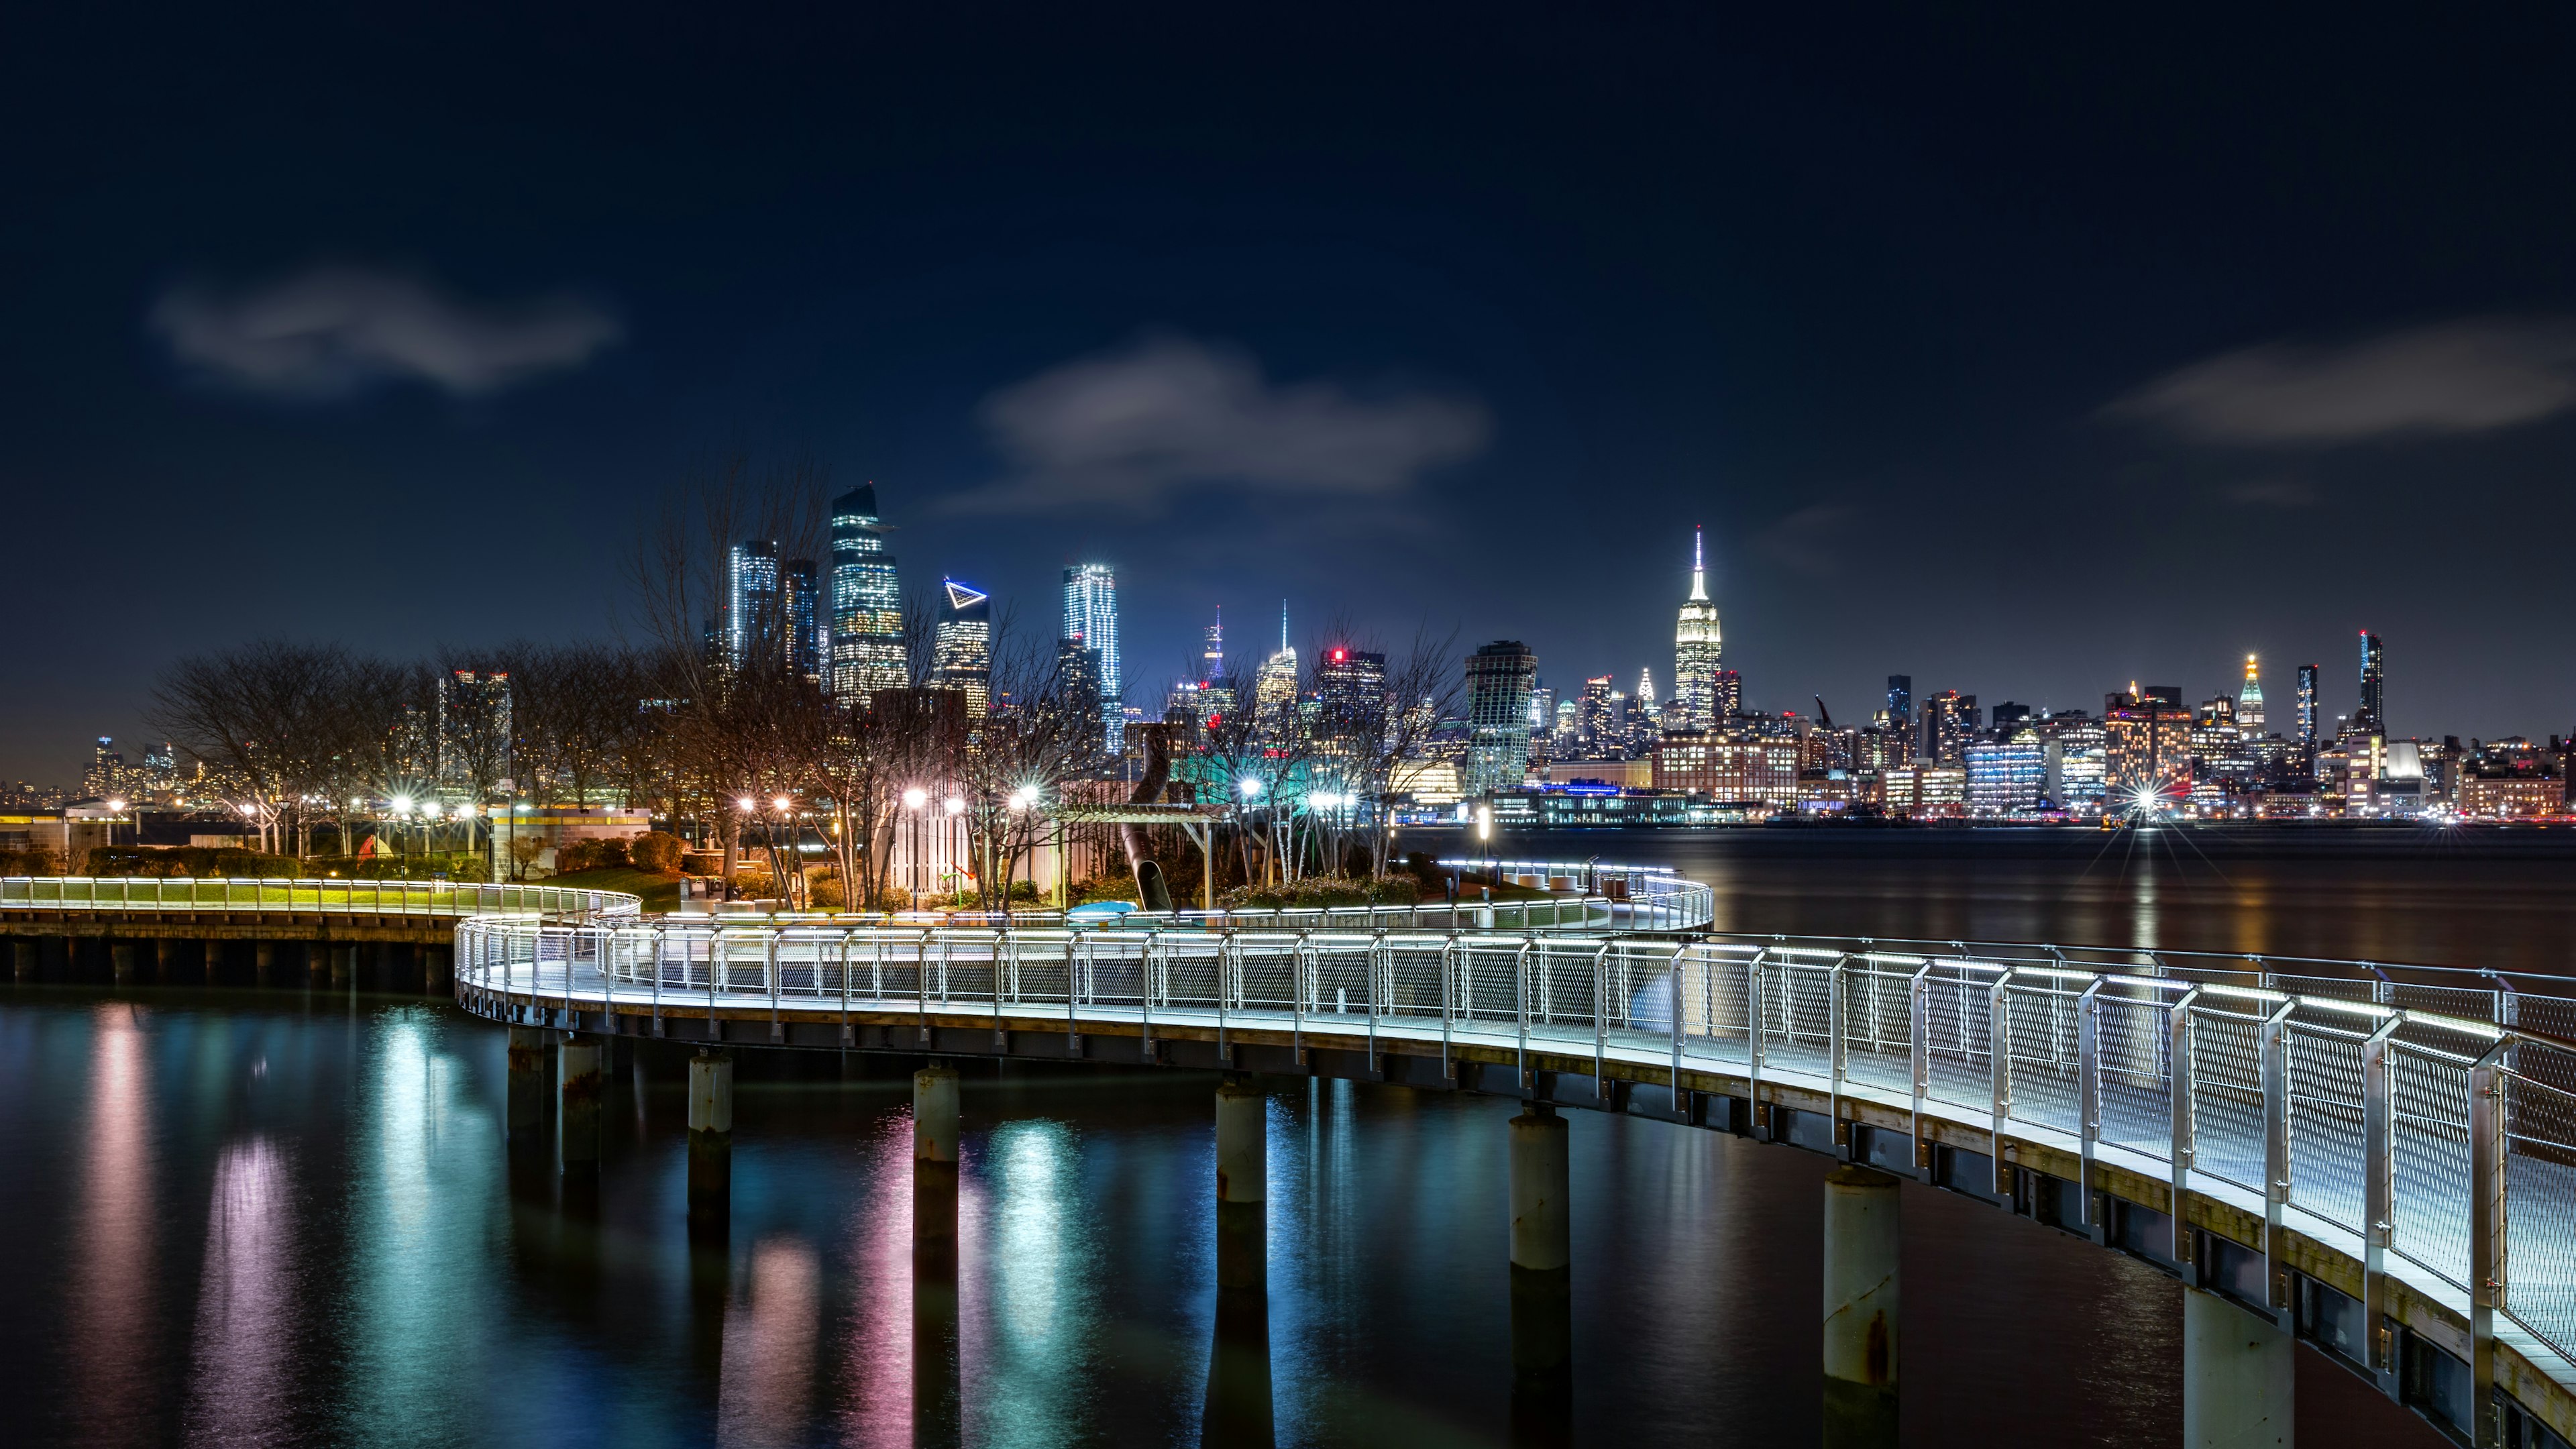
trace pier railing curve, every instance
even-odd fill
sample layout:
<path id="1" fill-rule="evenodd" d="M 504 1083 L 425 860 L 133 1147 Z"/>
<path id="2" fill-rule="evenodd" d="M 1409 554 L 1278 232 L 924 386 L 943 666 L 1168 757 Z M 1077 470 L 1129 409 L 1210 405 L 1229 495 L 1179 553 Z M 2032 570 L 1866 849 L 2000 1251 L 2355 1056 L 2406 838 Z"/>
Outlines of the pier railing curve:
<path id="1" fill-rule="evenodd" d="M 2444 968 L 2071 948 L 1565 930 L 1355 929 L 1208 920 L 1181 926 L 854 924 L 736 917 L 554 919 L 517 915 L 473 917 L 458 927 L 458 995 L 474 1011 L 511 1022 L 771 1043 L 971 1048 L 1093 1057 L 1098 1039 L 1193 1040 L 1230 1064 L 1251 1044 L 1292 1045 L 1301 1070 L 1321 1051 L 1391 1080 L 1395 1058 L 1438 1061 L 1441 1081 L 1499 1091 L 1586 1077 L 1601 1104 L 1749 1130 L 2009 1202 L 2054 1182 L 2059 1225 L 2162 1258 L 2335 1341 L 2367 1368 L 2395 1371 L 2378 1324 L 2432 1311 L 2462 1327 L 2478 1403 L 2499 1384 L 2547 1382 L 2576 1397 L 2576 1040 L 2539 1024 L 2576 1021 L 2576 1003 L 2525 983 Z"/>

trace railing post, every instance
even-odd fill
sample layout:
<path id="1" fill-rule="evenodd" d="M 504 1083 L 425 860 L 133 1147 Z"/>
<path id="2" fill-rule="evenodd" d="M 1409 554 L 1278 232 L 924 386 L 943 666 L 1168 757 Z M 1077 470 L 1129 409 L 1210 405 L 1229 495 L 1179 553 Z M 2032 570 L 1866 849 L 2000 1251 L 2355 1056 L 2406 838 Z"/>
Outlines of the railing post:
<path id="1" fill-rule="evenodd" d="M 1592 964 L 1592 976 L 1595 989 L 1593 1014 L 1595 1031 L 1594 1074 L 1597 1100 L 1606 1101 L 1612 1096 L 1606 1073 L 1606 1024 L 1608 984 L 1607 971 L 1612 945 L 1606 941 L 1596 950 Z"/>
<path id="2" fill-rule="evenodd" d="M 1069 1054 L 1077 1058 L 1082 1054 L 1079 1026 L 1079 959 L 1082 937 L 1080 932 L 1069 932 L 1064 943 L 1068 1012 L 1067 1021 Z"/>
<path id="3" fill-rule="evenodd" d="M 1761 1115 L 1761 1069 L 1763 1061 L 1764 1001 L 1762 986 L 1762 969 L 1768 947 L 1758 948 L 1746 964 L 1748 1112 L 1758 1119 Z"/>
<path id="4" fill-rule="evenodd" d="M 2005 1160 L 2006 1134 L 2012 1107 L 2007 989 L 2013 973 L 2008 968 L 1989 988 L 1991 1121 L 1990 1136 L 1994 1193 L 2010 1201 L 2012 1184 Z"/>
<path id="5" fill-rule="evenodd" d="M 2100 991 L 2105 981 L 2097 975 L 2079 996 L 2077 1032 L 2078 1078 L 2079 1172 L 2078 1195 L 2084 1223 L 2096 1244 L 2106 1243 L 2107 1213 L 2095 1210 L 2094 1201 L 2096 1178 L 2095 1166 L 2101 1121 L 2100 1030 Z"/>
<path id="6" fill-rule="evenodd" d="M 2265 1248 L 2268 1302 L 2278 1322 L 2287 1328 L 2292 1322 L 2284 1217 L 2291 1186 L 2290 1152 L 2290 1081 L 2288 1021 L 2297 1006 L 2295 999 L 2284 1002 L 2263 1021 L 2261 1044 L 2261 1079 L 2265 1109 L 2264 1151 L 2265 1163 Z"/>
<path id="7" fill-rule="evenodd" d="M 666 925 L 656 924 L 650 931 L 652 984 L 651 989 L 652 1034 L 657 1037 L 663 1034 L 661 1015 L 661 980 L 663 972 Z"/>
<path id="8" fill-rule="evenodd" d="M 1217 1047 L 1221 1065 L 1230 1067 L 1228 1028 L 1228 979 L 1236 950 L 1235 930 L 1229 926 L 1219 939 L 1214 975 L 1215 980 L 1217 1019 Z M 1444 1070 L 1446 1066 L 1446 1030 L 1444 1026 Z"/>
<path id="9" fill-rule="evenodd" d="M 2365 1170 L 2364 1195 L 2364 1313 L 2366 1362 L 2384 1392 L 2398 1396 L 2393 1337 L 2387 1325 L 2386 1255 L 2393 1243 L 2394 1192 L 2393 1123 L 2389 1053 L 2389 1040 L 2405 1019 L 2402 1013 L 2391 1013 L 2362 1044 Z"/>
<path id="10" fill-rule="evenodd" d="M 1934 1152 L 1924 1133 L 1924 1116 L 1930 1085 L 1929 975 L 1933 967 L 1927 960 L 1915 972 L 1909 982 L 1909 1035 L 1911 1118 L 1910 1126 L 1917 1179 L 1928 1183 L 1933 1180 Z"/>
<path id="11" fill-rule="evenodd" d="M 2496 1401 L 2495 1318 L 2509 1305 L 2508 1210 L 2505 1175 L 2507 1118 L 2503 1064 L 2513 1042 L 2509 1034 L 2475 1063 L 2469 1073 L 2470 1144 L 2470 1239 L 2469 1250 L 2471 1367 L 2470 1406 L 2473 1416 L 2473 1443 L 2480 1449 L 2504 1445 L 2500 1408 Z"/>
<path id="12" fill-rule="evenodd" d="M 2196 1145 L 2196 1120 L 2193 1104 L 2192 1012 L 2203 988 L 2192 984 L 2173 1002 L 2168 1019 L 2169 1044 L 2167 1064 L 2169 1107 L 2171 1118 L 2169 1154 L 2171 1209 L 2169 1255 L 2177 1265 L 2188 1267 L 2192 1261 L 2192 1239 L 2185 1223 L 2185 1208 Z"/>
<path id="13" fill-rule="evenodd" d="M 1453 931 L 1444 944 L 1440 955 L 1441 1063 L 1444 1080 L 1454 1078 L 1455 1072 L 1451 1057 L 1451 1015 L 1453 959 L 1457 950 L 1459 935 Z"/>
<path id="14" fill-rule="evenodd" d="M 1534 942 L 1525 941 L 1514 957 L 1516 981 L 1517 1029 L 1516 1080 L 1520 1089 L 1527 1091 L 1534 1086 L 1528 1063 L 1529 1027 L 1529 978 L 1527 964 Z"/>
<path id="15" fill-rule="evenodd" d="M 1850 1158 L 1850 1132 L 1844 1117 L 1842 1102 L 1847 1072 L 1847 1028 L 1845 995 L 1847 956 L 1841 956 L 1827 972 L 1828 1000 L 1828 1093 L 1829 1128 L 1832 1141 L 1846 1161 Z"/>
<path id="16" fill-rule="evenodd" d="M 1690 949 L 1689 942 L 1676 946 L 1668 965 L 1668 976 L 1672 1037 L 1672 1062 L 1671 1105 L 1676 1115 L 1687 1119 L 1682 1082 L 1682 1074 L 1686 1035 L 1683 1011 L 1683 963 Z"/>
<path id="17" fill-rule="evenodd" d="M 1292 1062 L 1300 1067 L 1306 1064 L 1302 1033 L 1307 995 L 1313 975 L 1309 952 L 1309 941 L 1313 927 L 1300 930 L 1291 947 L 1290 980 L 1292 1015 Z"/>

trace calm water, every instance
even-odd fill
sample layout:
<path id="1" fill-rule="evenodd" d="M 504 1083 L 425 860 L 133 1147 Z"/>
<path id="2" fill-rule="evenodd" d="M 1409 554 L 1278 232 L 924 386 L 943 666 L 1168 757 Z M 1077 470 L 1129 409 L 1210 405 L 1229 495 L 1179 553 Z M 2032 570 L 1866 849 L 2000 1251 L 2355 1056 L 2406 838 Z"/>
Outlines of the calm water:
<path id="1" fill-rule="evenodd" d="M 954 1338 L 913 1291 L 906 1066 L 798 1057 L 799 1080 L 745 1053 L 730 1237 L 694 1249 L 683 1224 L 684 1119 L 673 1057 L 615 1073 L 609 1154 L 594 1194 L 504 1150 L 502 1033 L 438 1004 L 313 993 L 25 990 L 0 994 L 0 1304 L 11 1443 L 907 1444 L 946 1436 L 913 1405 L 953 1394 L 966 1444 L 1193 1443 L 1233 1439 L 1253 1394 L 1280 1444 L 1505 1444 L 1510 1376 L 1502 1150 L 1512 1104 L 1333 1083 L 1273 1082 L 1268 1312 L 1219 1327 L 1212 1246 L 1212 1079 L 1164 1073 L 969 1068 Z M 1816 1436 L 1819 1158 L 1651 1122 L 1574 1114 L 1575 1429 L 1579 1442 L 1811 1444 Z M 2259 949 L 2408 954 L 2361 941 L 2452 943 L 2514 961 L 2551 959 L 2574 933 L 2558 860 L 2471 861 L 2429 883 L 2423 863 L 2360 852 L 2333 859 L 2100 865 L 2028 854 L 1956 857 L 1665 836 L 1607 842 L 1720 879 L 1729 921 L 1759 929 L 1836 929 L 2081 938 L 2075 925 L 2262 942 Z M 1903 1326 L 1909 1442 L 2167 1443 L 2179 1428 L 2178 1288 L 2150 1269 L 1959 1197 L 1908 1188 Z M 2431 1434 L 2312 1353 L 2301 1354 L 2303 1438 L 2430 1446 Z M 1227 1385 L 1210 1435 L 1211 1365 Z"/>

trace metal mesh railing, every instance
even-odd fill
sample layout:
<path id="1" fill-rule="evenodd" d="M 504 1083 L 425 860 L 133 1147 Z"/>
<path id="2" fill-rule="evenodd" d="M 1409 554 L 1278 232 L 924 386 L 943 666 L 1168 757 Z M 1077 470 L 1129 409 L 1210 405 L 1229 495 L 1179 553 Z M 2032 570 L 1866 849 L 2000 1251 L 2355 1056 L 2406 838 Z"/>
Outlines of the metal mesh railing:
<path id="1" fill-rule="evenodd" d="M 1676 1066 L 1877 1099 L 1936 1118 L 2060 1143 L 2060 1134 L 2170 1164 L 2184 1134 L 2192 1189 L 2366 1239 L 2385 1183 L 2389 1252 L 2465 1295 L 2493 1277 L 2514 1320 L 2563 1352 L 2576 1340 L 2576 1049 L 2480 1019 L 2488 1011 L 2553 1022 L 2576 1011 L 2560 998 L 2460 985 L 2273 971 L 2258 980 L 2147 959 L 2139 970 L 2085 971 L 2074 952 L 1888 951 L 1879 943 L 1798 944 L 1547 932 L 1077 929 L 1055 924 L 970 928 L 728 918 L 548 919 L 529 913 L 473 917 L 458 927 L 459 995 L 486 1012 L 744 1008 L 958 1017 L 1060 1018 L 1069 1030 L 1157 1030 L 1166 1022 L 1283 1028 L 1347 1046 L 1394 1037 L 1601 1061 L 1603 1072 L 1651 1083 Z M 2472 1204 L 2502 1195 L 2496 1233 L 2472 1236 Z M 2406 1004 L 2419 991 L 2482 1011 L 2464 1016 Z M 2477 1122 L 2498 1120 L 2482 1103 L 2501 1103 L 2498 1143 L 2479 1147 Z"/>
<path id="2" fill-rule="evenodd" d="M 407 881 L 162 877 L 0 877 L 0 912 L 193 913 L 359 916 L 410 915 L 460 918 L 491 913 L 530 913 L 556 919 L 637 916 L 642 904 L 636 895 L 533 884 Z"/>

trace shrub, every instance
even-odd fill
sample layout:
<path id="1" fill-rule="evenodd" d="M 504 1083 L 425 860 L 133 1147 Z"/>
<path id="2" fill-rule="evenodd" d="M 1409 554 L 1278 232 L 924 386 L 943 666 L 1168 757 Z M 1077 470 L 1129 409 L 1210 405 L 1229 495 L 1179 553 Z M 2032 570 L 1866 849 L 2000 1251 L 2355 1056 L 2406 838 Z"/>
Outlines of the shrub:
<path id="1" fill-rule="evenodd" d="M 1316 909 L 1373 905 L 1412 905 L 1419 897 L 1418 883 L 1399 877 L 1381 881 L 1329 876 L 1308 876 L 1281 886 L 1237 887 L 1220 896 L 1219 905 L 1235 909 Z"/>
<path id="2" fill-rule="evenodd" d="M 676 874 L 681 868 L 685 847 L 678 837 L 667 832 L 653 831 L 635 838 L 628 844 L 628 853 L 633 865 L 637 869 L 664 875 Z"/>
<path id="3" fill-rule="evenodd" d="M 46 846 L 22 850 L 0 851 L 0 875 L 17 876 L 59 876 L 64 874 L 63 860 L 58 853 Z"/>

